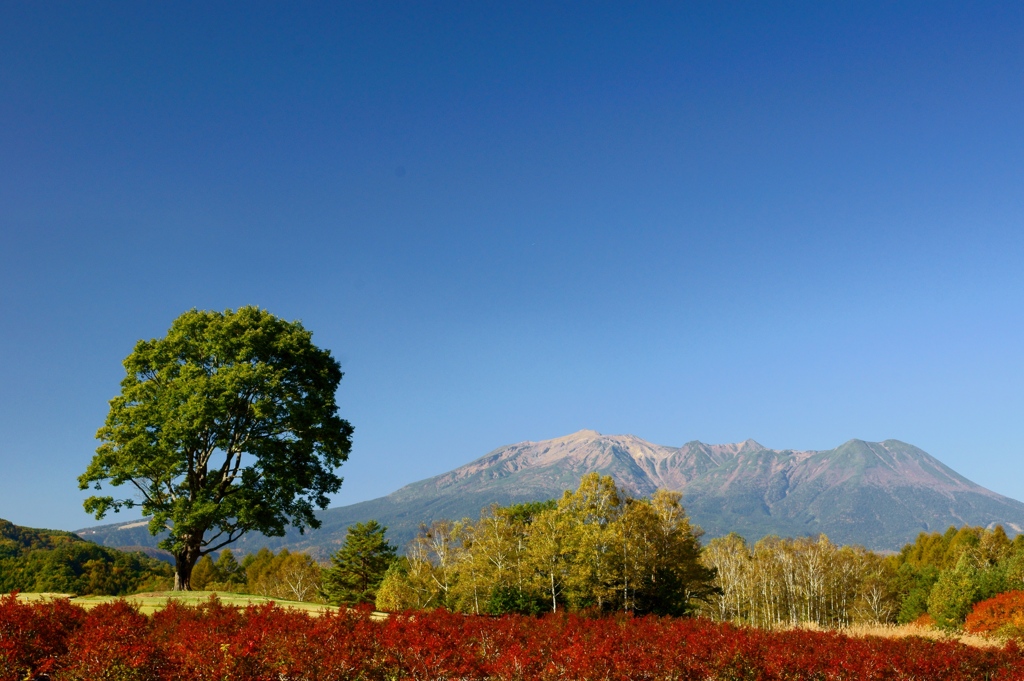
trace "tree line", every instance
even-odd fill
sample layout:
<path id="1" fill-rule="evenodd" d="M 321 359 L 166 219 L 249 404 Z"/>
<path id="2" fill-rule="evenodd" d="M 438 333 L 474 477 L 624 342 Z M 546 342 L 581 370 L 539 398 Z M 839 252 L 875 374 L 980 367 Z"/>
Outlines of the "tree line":
<path id="1" fill-rule="evenodd" d="M 484 508 L 478 520 L 439 520 L 423 527 L 401 557 L 385 536 L 387 529 L 373 520 L 350 527 L 342 547 L 323 565 L 307 555 L 282 549 L 277 555 L 266 548 L 237 560 L 230 550 L 202 558 L 193 569 L 192 584 L 197 589 L 244 592 L 275 598 L 346 605 L 369 604 L 386 611 L 446 609 L 457 612 L 488 614 L 584 611 L 703 615 L 714 619 L 766 628 L 808 623 L 831 627 L 862 623 L 908 623 L 924 618 L 946 628 L 959 628 L 975 603 L 1009 590 L 1024 588 L 1024 534 L 1011 541 L 1002 528 L 951 527 L 944 533 L 922 533 L 897 554 L 884 555 L 856 546 L 835 546 L 825 535 L 797 538 L 764 537 L 752 545 L 734 533 L 701 545 L 702 530 L 689 522 L 677 493 L 660 490 L 649 499 L 633 499 L 616 486 L 611 477 L 594 473 L 584 476 L 578 488 L 555 500 Z"/>
<path id="2" fill-rule="evenodd" d="M 891 583 L 898 605 L 897 621 L 910 622 L 926 615 L 943 628 L 958 628 L 975 604 L 1007 591 L 1024 589 L 1024 535 L 1017 535 L 1011 542 L 1000 525 L 990 529 L 975 527 L 949 528 L 943 533 L 921 533 L 913 544 L 909 544 L 889 560 L 893 575 Z"/>
<path id="3" fill-rule="evenodd" d="M 702 607 L 701 612 L 717 620 L 741 623 L 762 627 L 772 627 L 810 622 L 825 626 L 840 626 L 863 621 L 878 622 L 889 621 L 895 613 L 884 557 L 859 547 L 835 546 L 824 536 L 787 539 L 771 536 L 762 539 L 752 546 L 736 533 L 710 541 L 702 554 L 702 562 L 716 572 L 716 583 L 721 590 Z"/>
<path id="4" fill-rule="evenodd" d="M 947 629 L 959 628 L 976 603 L 1009 591 L 1024 589 L 1024 534 L 1011 541 L 1002 528 L 950 527 L 945 533 L 922 533 L 895 555 L 882 555 L 860 547 L 835 545 L 825 536 L 794 538 L 765 537 L 752 545 L 736 534 L 714 539 L 701 548 L 701 530 L 690 523 L 675 493 L 658 491 L 649 499 L 634 499 L 623 493 L 608 476 L 588 474 L 575 491 L 566 491 L 559 500 L 485 508 L 478 520 L 440 520 L 424 526 L 401 557 L 385 537 L 386 528 L 373 520 L 350 527 L 342 546 L 325 565 L 302 553 L 264 549 L 237 559 L 229 549 L 201 559 L 191 573 L 196 589 L 250 593 L 280 599 L 348 605 L 367 603 L 388 611 L 446 608 L 458 612 L 492 614 L 590 610 L 684 615 L 696 613 L 718 620 L 769 628 L 810 622 L 829 628 L 858 623 L 905 623 L 923 620 Z M 0 519 L 0 589 L 110 595 L 167 589 L 172 583 L 171 566 L 139 553 L 128 553 L 86 542 L 68 532 L 22 528 Z"/>
<path id="5" fill-rule="evenodd" d="M 239 592 L 286 600 L 327 603 L 329 598 L 324 592 L 324 567 L 308 555 L 283 549 L 277 554 L 266 548 L 262 548 L 257 553 L 245 555 L 240 563 L 229 549 L 222 551 L 215 562 L 209 554 L 199 560 L 193 570 L 191 577 L 192 587 L 196 590 Z"/>
<path id="6" fill-rule="evenodd" d="M 1008 590 L 1024 588 L 1024 534 L 1010 541 L 1002 527 L 988 529 L 977 527 L 950 528 L 944 533 L 922 533 L 895 555 L 884 556 L 858 547 L 832 545 L 826 536 L 785 539 L 769 535 L 751 546 L 735 533 L 709 542 L 702 554 L 702 562 L 716 573 L 716 584 L 720 591 L 701 606 L 701 613 L 716 619 L 764 627 L 772 627 L 809 622 L 824 626 L 841 626 L 856 623 L 908 623 L 924 619 L 946 629 L 960 628 L 974 604 Z"/>

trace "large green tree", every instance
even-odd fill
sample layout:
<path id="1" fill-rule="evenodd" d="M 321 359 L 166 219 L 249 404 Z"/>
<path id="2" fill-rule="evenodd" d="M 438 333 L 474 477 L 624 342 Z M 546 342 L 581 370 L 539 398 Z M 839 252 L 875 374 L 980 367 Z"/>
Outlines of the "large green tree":
<path id="1" fill-rule="evenodd" d="M 351 446 L 352 425 L 338 416 L 335 393 L 343 374 L 337 360 L 311 342 L 311 334 L 299 322 L 288 322 L 254 306 L 220 312 L 190 310 L 177 318 L 164 338 L 139 341 L 124 362 L 126 372 L 119 395 L 111 400 L 109 415 L 96 437 L 102 442 L 86 472 L 78 478 L 82 489 L 130 484 L 135 494 L 129 497 L 90 496 L 83 505 L 100 520 L 108 511 L 137 506 L 150 517 L 149 532 L 169 534 L 159 545 L 175 555 L 175 590 L 190 590 L 190 572 L 198 559 L 233 542 L 250 530 L 281 537 L 288 526 L 318 528 L 315 507 L 324 508 L 343 482 L 335 470 L 347 459 Z"/>
<path id="2" fill-rule="evenodd" d="M 332 567 L 324 572 L 324 590 L 331 603 L 342 605 L 373 604 L 376 600 L 376 592 L 389 568 L 396 557 L 396 549 L 385 538 L 386 527 L 382 526 L 374 519 L 364 523 L 357 523 L 348 529 L 344 544 L 332 557 Z"/>

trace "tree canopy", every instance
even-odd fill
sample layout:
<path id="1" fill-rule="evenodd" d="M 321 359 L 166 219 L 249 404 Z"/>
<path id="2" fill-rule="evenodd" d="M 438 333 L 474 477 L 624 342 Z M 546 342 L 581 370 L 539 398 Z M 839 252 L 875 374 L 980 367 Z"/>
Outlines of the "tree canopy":
<path id="1" fill-rule="evenodd" d="M 591 472 L 583 477 L 577 491 L 568 491 L 557 501 L 485 509 L 478 522 L 441 520 L 422 528 L 402 559 L 389 569 L 378 591 L 377 606 L 384 611 L 440 607 L 476 613 L 535 613 L 568 609 L 685 615 L 720 592 L 714 584 L 716 571 L 700 563 L 700 528 L 690 524 L 676 492 L 658 491 L 649 499 L 633 499 L 617 488 L 612 478 Z"/>
<path id="2" fill-rule="evenodd" d="M 96 434 L 101 443 L 79 483 L 82 489 L 130 484 L 135 496 L 117 498 L 106 495 L 90 496 L 83 505 L 100 520 L 108 511 L 141 506 L 152 534 L 169 533 L 159 544 L 176 556 L 175 589 L 190 589 L 190 572 L 198 559 L 225 546 L 251 531 L 280 537 L 288 526 L 318 528 L 315 507 L 324 508 L 343 481 L 335 472 L 350 454 L 352 426 L 338 415 L 335 394 L 343 373 L 330 352 L 312 345 L 311 334 L 298 322 L 287 322 L 255 306 L 220 312 L 190 310 L 175 319 L 165 338 L 139 341 L 124 362 L 126 372 L 119 395 L 112 399 L 106 423 Z"/>

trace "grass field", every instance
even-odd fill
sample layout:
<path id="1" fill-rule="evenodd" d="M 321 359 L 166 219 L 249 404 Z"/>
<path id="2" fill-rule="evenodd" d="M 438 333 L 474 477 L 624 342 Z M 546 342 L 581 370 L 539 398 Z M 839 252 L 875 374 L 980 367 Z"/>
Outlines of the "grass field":
<path id="1" fill-rule="evenodd" d="M 940 641 L 953 641 L 976 648 L 1000 648 L 1006 644 L 1006 640 L 1000 637 L 971 634 L 964 632 L 947 632 L 931 626 L 923 626 L 915 624 L 857 624 L 834 630 L 848 636 L 861 638 L 868 637 L 895 638 L 917 637 Z M 791 629 L 814 631 L 829 631 L 827 628 L 805 623 Z"/>
<path id="2" fill-rule="evenodd" d="M 142 614 L 150 614 L 163 608 L 169 600 L 190 604 L 199 604 L 214 595 L 224 604 L 244 607 L 250 605 L 256 605 L 273 602 L 282 607 L 309 612 L 315 614 L 337 610 L 337 606 L 323 604 L 276 599 L 256 595 L 206 591 L 193 591 L 191 592 L 157 592 L 136 594 L 123 597 L 127 601 L 138 605 Z M 58 598 L 69 599 L 71 603 L 87 608 L 103 603 L 118 600 L 122 597 L 104 596 L 76 596 L 69 594 L 47 593 L 18 593 L 18 600 L 29 602 Z"/>

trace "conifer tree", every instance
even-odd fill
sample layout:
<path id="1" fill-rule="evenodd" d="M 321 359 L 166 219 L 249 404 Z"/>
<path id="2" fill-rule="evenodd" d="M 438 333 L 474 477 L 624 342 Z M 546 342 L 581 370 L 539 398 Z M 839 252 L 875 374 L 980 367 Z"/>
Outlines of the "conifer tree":
<path id="1" fill-rule="evenodd" d="M 324 572 L 324 590 L 330 602 L 342 605 L 353 605 L 376 602 L 376 592 L 396 556 L 396 550 L 385 538 L 386 528 L 373 519 L 365 523 L 358 523 L 349 528 L 344 544 L 332 557 L 332 567 Z"/>
<path id="2" fill-rule="evenodd" d="M 224 583 L 227 588 L 241 588 L 245 586 L 246 582 L 246 575 L 245 570 L 238 562 L 230 549 L 225 549 L 220 554 L 215 564 L 219 581 Z"/>
<path id="3" fill-rule="evenodd" d="M 215 564 L 209 555 L 205 555 L 198 561 L 193 569 L 191 577 L 191 586 L 197 590 L 205 590 L 207 586 L 214 584 L 221 581 L 216 568 Z"/>

